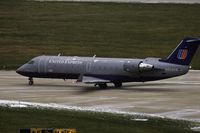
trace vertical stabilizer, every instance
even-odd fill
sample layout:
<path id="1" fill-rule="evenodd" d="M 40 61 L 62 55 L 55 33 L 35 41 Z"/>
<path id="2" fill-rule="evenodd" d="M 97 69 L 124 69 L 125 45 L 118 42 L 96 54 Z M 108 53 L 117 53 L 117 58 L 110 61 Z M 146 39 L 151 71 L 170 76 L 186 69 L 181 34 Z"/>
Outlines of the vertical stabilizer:
<path id="1" fill-rule="evenodd" d="M 199 44 L 200 46 L 200 38 L 188 38 L 190 37 L 183 39 L 173 52 L 166 58 L 168 59 L 162 60 L 169 63 L 170 63 L 182 65 L 188 65 L 190 64 L 193 57 L 196 52 L 196 49 L 197 51 Z"/>

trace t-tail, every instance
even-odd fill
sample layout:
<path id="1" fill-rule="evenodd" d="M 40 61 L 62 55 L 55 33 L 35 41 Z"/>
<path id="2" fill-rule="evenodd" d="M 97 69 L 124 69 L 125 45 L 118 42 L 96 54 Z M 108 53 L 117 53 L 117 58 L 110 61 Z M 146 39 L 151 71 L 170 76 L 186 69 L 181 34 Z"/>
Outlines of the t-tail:
<path id="1" fill-rule="evenodd" d="M 167 57 L 167 59 L 162 60 L 169 63 L 171 63 L 181 65 L 189 65 L 191 63 L 192 59 L 198 48 L 200 44 L 200 38 L 192 38 L 188 37 L 188 38 L 183 39 L 173 52 Z"/>

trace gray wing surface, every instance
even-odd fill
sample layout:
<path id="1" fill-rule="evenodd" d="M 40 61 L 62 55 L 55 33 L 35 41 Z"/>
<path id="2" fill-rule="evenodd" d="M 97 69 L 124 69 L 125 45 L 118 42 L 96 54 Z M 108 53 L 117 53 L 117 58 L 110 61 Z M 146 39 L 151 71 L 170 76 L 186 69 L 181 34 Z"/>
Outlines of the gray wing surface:
<path id="1" fill-rule="evenodd" d="M 77 81 L 77 82 L 90 83 L 107 83 L 111 81 L 109 80 L 107 80 L 94 77 L 90 76 L 86 76 L 82 75 L 84 76 L 81 75 Z"/>

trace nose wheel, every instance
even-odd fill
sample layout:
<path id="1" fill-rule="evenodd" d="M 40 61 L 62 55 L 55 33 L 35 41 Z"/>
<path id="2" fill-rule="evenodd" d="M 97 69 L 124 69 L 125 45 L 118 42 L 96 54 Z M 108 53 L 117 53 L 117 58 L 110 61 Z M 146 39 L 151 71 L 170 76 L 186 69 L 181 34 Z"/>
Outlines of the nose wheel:
<path id="1" fill-rule="evenodd" d="M 33 78 L 31 76 L 29 79 L 29 85 L 33 85 L 34 83 Z"/>

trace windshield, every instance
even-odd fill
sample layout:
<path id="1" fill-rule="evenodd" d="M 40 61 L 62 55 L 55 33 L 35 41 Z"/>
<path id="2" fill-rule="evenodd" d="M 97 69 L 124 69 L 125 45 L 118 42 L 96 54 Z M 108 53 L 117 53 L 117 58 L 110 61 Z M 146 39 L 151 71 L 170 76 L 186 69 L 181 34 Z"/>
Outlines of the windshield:
<path id="1" fill-rule="evenodd" d="M 34 61 L 32 60 L 27 63 L 29 64 L 34 64 Z"/>

